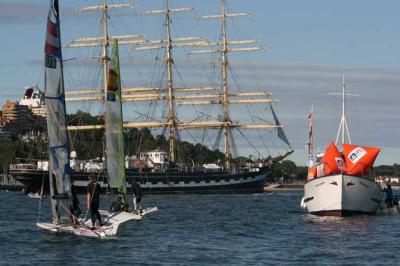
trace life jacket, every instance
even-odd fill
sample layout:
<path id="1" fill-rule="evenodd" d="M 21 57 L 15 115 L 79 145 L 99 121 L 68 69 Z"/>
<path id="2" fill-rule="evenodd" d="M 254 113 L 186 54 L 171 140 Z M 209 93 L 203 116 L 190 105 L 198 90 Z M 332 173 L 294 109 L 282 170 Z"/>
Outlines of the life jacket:
<path id="1" fill-rule="evenodd" d="M 317 178 L 318 177 L 320 177 L 325 175 L 324 172 L 324 165 L 323 163 L 319 163 L 316 167 Z"/>
<path id="2" fill-rule="evenodd" d="M 349 144 L 342 144 L 347 171 L 347 173 L 351 175 L 365 175 L 372 166 L 381 149 L 379 148 L 373 147 L 361 146 Z"/>
<path id="3" fill-rule="evenodd" d="M 310 167 L 308 168 L 307 181 L 309 181 L 317 177 L 317 168 L 315 167 Z"/>
<path id="4" fill-rule="evenodd" d="M 342 155 L 337 148 L 335 144 L 335 143 L 332 142 L 328 147 L 325 152 L 324 156 L 322 158 L 320 163 L 324 165 L 323 171 L 324 175 L 338 174 L 342 173 L 346 173 L 346 166 Z"/>

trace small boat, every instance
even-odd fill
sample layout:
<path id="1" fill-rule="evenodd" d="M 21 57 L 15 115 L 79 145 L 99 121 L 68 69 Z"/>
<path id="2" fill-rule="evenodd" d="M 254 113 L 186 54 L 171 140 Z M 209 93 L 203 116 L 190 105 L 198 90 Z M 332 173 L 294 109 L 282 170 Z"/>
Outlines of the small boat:
<path id="1" fill-rule="evenodd" d="M 103 224 L 97 227 L 91 227 L 91 221 L 78 220 L 78 224 L 73 223 L 77 217 L 71 213 L 72 201 L 73 197 L 71 177 L 69 169 L 69 150 L 68 135 L 66 123 L 66 114 L 62 51 L 60 30 L 59 7 L 58 0 L 50 0 L 50 6 L 48 15 L 45 48 L 45 98 L 48 111 L 47 122 L 49 150 L 49 183 L 52 215 L 53 217 L 51 222 L 41 222 L 35 223 L 39 228 L 54 232 L 70 233 L 81 236 L 101 238 L 111 237 L 116 235 L 120 224 L 130 220 L 141 220 L 142 213 L 131 213 L 123 211 L 118 211 L 107 215 Z"/>
<path id="2" fill-rule="evenodd" d="M 28 197 L 33 198 L 38 198 L 39 199 L 43 197 L 38 193 L 28 193 Z"/>
<path id="3" fill-rule="evenodd" d="M 345 96 L 350 94 L 345 94 L 345 83 L 343 78 L 343 89 L 342 93 L 343 101 L 342 112 L 342 117 L 337 136 L 336 143 L 331 143 L 323 155 L 319 156 L 316 161 L 317 165 L 313 166 L 312 111 L 309 115 L 309 139 L 308 143 L 309 167 L 308 171 L 307 182 L 304 187 L 304 196 L 301 201 L 301 207 L 307 209 L 310 213 L 322 216 L 346 216 L 356 214 L 375 214 L 377 210 L 381 205 L 383 200 L 383 193 L 379 184 L 369 177 L 369 171 L 373 164 L 380 150 L 379 148 L 351 144 L 351 141 L 345 115 Z M 338 139 L 341 132 L 342 138 L 341 146 L 343 150 L 340 152 L 337 147 Z"/>

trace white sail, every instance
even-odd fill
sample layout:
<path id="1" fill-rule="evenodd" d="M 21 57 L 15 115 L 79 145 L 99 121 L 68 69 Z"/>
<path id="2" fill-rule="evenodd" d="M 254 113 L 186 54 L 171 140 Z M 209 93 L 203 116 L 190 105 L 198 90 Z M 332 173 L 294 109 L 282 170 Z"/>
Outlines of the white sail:
<path id="1" fill-rule="evenodd" d="M 45 48 L 45 98 L 48 111 L 47 124 L 49 147 L 49 158 L 50 164 L 49 168 L 50 182 L 50 187 L 52 196 L 59 194 L 64 194 L 70 196 L 71 192 L 71 184 L 69 170 L 69 156 L 68 137 L 66 123 L 66 113 L 64 89 L 63 69 L 60 28 L 59 11 L 58 0 L 52 0 L 50 3 L 47 25 Z M 53 203 L 53 217 L 57 219 L 55 207 Z M 55 180 L 55 188 L 52 180 Z"/>

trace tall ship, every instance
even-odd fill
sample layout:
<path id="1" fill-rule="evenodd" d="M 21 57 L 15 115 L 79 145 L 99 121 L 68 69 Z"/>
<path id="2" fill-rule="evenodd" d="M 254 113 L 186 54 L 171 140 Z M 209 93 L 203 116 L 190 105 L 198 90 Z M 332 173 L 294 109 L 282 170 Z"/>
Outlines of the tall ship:
<path id="1" fill-rule="evenodd" d="M 293 152 L 275 111 L 276 100 L 273 95 L 256 85 L 257 91 L 249 91 L 240 81 L 230 60 L 230 54 L 263 51 L 263 47 L 253 47 L 257 40 L 228 40 L 228 21 L 237 17 L 247 17 L 249 13 L 228 13 L 225 1 L 220 0 L 220 14 L 199 17 L 197 20 L 218 20 L 220 29 L 218 41 L 211 41 L 206 37 L 189 36 L 175 37 L 174 33 L 178 32 L 175 22 L 192 19 L 186 16 L 173 20 L 179 14 L 193 14 L 194 8 L 172 8 L 169 0 L 164 0 L 162 9 L 130 13 L 135 6 L 129 3 L 109 4 L 107 0 L 103 0 L 99 5 L 75 9 L 80 14 L 84 14 L 81 20 L 99 16 L 100 25 L 96 36 L 76 39 L 67 43 L 64 47 L 89 51 L 91 59 L 86 54 L 79 58 L 64 59 L 66 72 L 72 75 L 65 78 L 67 111 L 79 110 L 83 113 L 97 113 L 99 117 L 103 117 L 109 79 L 109 45 L 116 39 L 128 55 L 122 59 L 121 70 L 125 73 L 122 77 L 132 77 L 133 80 L 122 80 L 122 97 L 124 118 L 129 120 L 123 123 L 125 133 L 146 129 L 159 136 L 165 136 L 165 146 L 155 142 L 154 149 L 144 150 L 141 140 L 135 149 L 129 150 L 129 138 L 126 142 L 127 154 L 134 154 L 125 158 L 127 171 L 126 180 L 129 186 L 137 182 L 145 193 L 249 193 L 262 192 L 264 185 L 274 163 L 283 159 Z M 105 168 L 107 158 L 100 154 L 97 160 L 77 160 L 83 149 L 77 140 L 85 141 L 84 136 L 93 131 L 104 131 L 105 123 L 85 124 L 86 119 L 76 119 L 68 123 L 71 148 L 71 180 L 78 189 L 85 191 L 89 176 L 96 175 L 105 190 L 109 186 Z M 10 164 L 10 174 L 17 180 L 24 184 L 27 192 L 36 191 L 42 186 L 47 190 L 48 165 L 46 161 Z M 121 35 L 116 28 L 114 18 L 122 19 L 131 17 L 143 19 L 148 16 L 152 17 L 148 25 L 158 21 L 154 16 L 161 18 L 163 39 L 146 39 L 144 34 Z M 196 151 L 208 149 L 218 155 L 211 158 L 200 158 Z M 197 143 L 192 151 L 187 151 L 187 142 Z M 212 59 L 193 59 L 197 55 L 202 55 Z M 130 83 L 143 86 L 130 87 Z M 143 81 L 145 75 L 151 81 Z M 256 156 L 243 157 L 250 153 Z M 216 25 L 207 28 L 206 33 Z M 193 32 L 186 29 L 181 32 Z"/>

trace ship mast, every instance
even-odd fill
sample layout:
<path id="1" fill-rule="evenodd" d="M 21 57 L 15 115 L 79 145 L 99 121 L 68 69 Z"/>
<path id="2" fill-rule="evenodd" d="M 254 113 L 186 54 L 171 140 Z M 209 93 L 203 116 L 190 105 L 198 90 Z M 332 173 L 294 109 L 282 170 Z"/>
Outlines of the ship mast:
<path id="1" fill-rule="evenodd" d="M 170 22 L 170 13 L 169 9 L 168 0 L 165 0 L 165 4 L 166 34 L 167 45 L 166 60 L 168 76 L 168 120 L 169 134 L 170 160 L 175 163 L 175 150 L 176 128 L 175 124 L 176 122 L 175 111 L 174 94 L 173 81 L 172 64 L 173 66 L 172 47 L 171 33 Z"/>
<path id="2" fill-rule="evenodd" d="M 229 124 L 230 118 L 229 120 L 228 99 L 228 76 L 227 72 L 228 62 L 227 36 L 226 31 L 226 22 L 225 5 L 225 1 L 221 0 L 221 19 L 222 41 L 222 47 L 223 45 L 222 54 L 222 60 L 221 64 L 222 70 L 223 95 L 223 119 L 224 125 L 223 129 L 224 133 L 224 145 L 225 167 L 226 169 L 230 169 L 230 148 L 229 135 L 230 131 Z"/>
<path id="3" fill-rule="evenodd" d="M 182 42 L 200 39 L 199 37 L 192 37 L 172 39 L 171 28 L 171 13 L 178 12 L 184 12 L 193 11 L 193 8 L 187 8 L 169 9 L 169 0 L 164 0 L 164 10 L 152 10 L 141 13 L 142 15 L 163 14 L 165 15 L 165 24 L 166 36 L 164 40 L 158 40 L 152 41 L 148 40 L 137 44 L 140 45 L 146 44 L 150 46 L 144 46 L 137 48 L 129 49 L 133 51 L 142 51 L 161 48 L 165 48 L 166 52 L 166 57 L 165 59 L 167 71 L 167 95 L 166 99 L 168 103 L 167 125 L 169 134 L 169 155 L 172 162 L 176 162 L 176 146 L 177 132 L 175 106 L 175 91 L 173 81 L 173 66 L 174 62 L 173 55 L 173 46 L 190 46 L 196 43 L 186 43 L 174 44 L 174 42 Z M 162 44 L 158 46 L 151 46 L 155 44 Z M 136 99 L 137 95 L 132 98 Z M 153 96 L 158 97 L 154 93 Z"/>
<path id="4" fill-rule="evenodd" d="M 102 37 L 81 38 L 70 41 L 65 47 L 68 48 L 72 48 L 93 47 L 97 46 L 102 47 L 102 53 L 99 58 L 103 66 L 103 88 L 100 92 L 104 93 L 104 97 L 97 97 L 98 100 L 102 100 L 106 99 L 108 79 L 108 63 L 110 59 L 109 56 L 109 51 L 110 40 L 119 39 L 123 39 L 119 43 L 120 45 L 136 43 L 138 41 L 130 39 L 143 38 L 143 35 L 130 35 L 110 36 L 109 33 L 108 23 L 109 19 L 109 9 L 132 8 L 136 5 L 132 4 L 118 4 L 108 5 L 107 0 L 103 0 L 102 5 L 84 7 L 74 10 L 78 12 L 87 11 L 91 11 L 102 10 L 102 20 L 103 28 Z M 100 90 L 93 90 L 88 93 L 98 93 Z M 77 93 L 83 93 L 78 91 Z"/>
<path id="5" fill-rule="evenodd" d="M 109 59 L 108 52 L 109 45 L 108 26 L 108 11 L 107 0 L 103 0 L 103 16 L 102 20 L 103 24 L 103 36 L 104 40 L 103 45 L 103 54 L 101 60 L 102 60 L 103 68 L 103 80 L 104 84 L 103 85 L 105 97 L 106 98 L 107 91 L 108 77 L 108 63 Z"/>
<path id="6" fill-rule="evenodd" d="M 229 104 L 232 103 L 229 98 L 230 95 L 228 85 L 228 68 L 229 64 L 228 59 L 228 52 L 255 51 L 264 50 L 266 49 L 258 47 L 242 48 L 228 48 L 228 44 L 234 44 L 232 45 L 243 44 L 250 44 L 258 42 L 254 40 L 234 41 L 228 43 L 227 36 L 226 17 L 251 16 L 247 13 L 243 13 L 227 14 L 226 11 L 225 0 L 220 0 L 220 15 L 213 15 L 200 17 L 200 19 L 207 19 L 220 18 L 221 22 L 221 41 L 219 44 L 222 49 L 211 51 L 213 50 L 195 51 L 191 53 L 199 53 L 220 52 L 221 56 L 221 62 L 220 62 L 222 74 L 223 102 L 222 100 L 223 112 L 223 127 L 224 145 L 225 169 L 231 169 L 230 162 L 230 145 L 231 147 L 230 138 L 230 130 L 232 126 L 231 120 L 229 114 Z"/>

